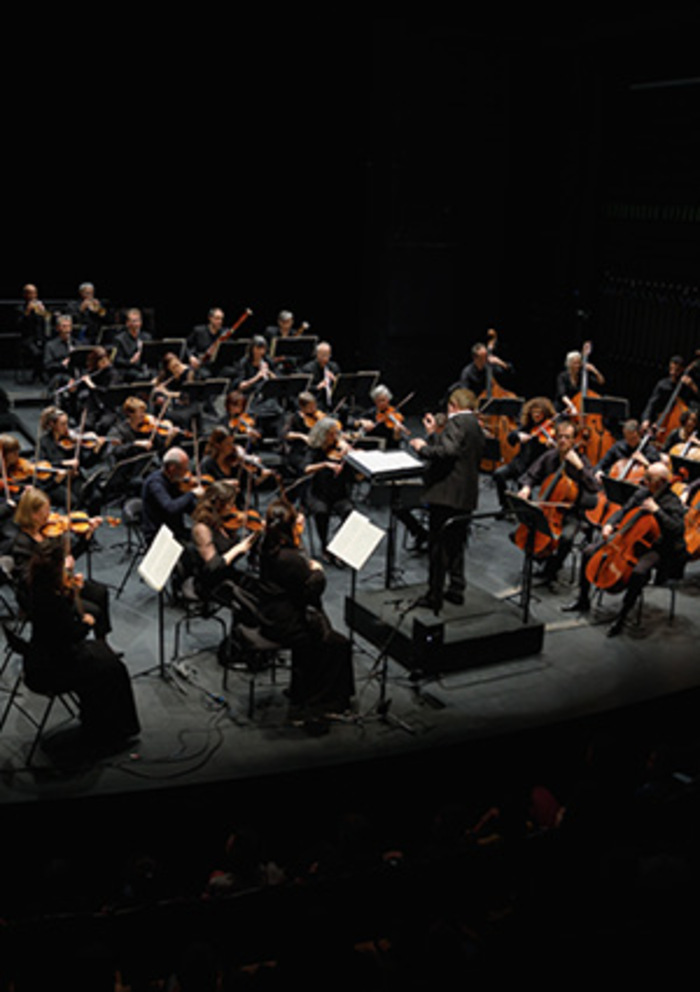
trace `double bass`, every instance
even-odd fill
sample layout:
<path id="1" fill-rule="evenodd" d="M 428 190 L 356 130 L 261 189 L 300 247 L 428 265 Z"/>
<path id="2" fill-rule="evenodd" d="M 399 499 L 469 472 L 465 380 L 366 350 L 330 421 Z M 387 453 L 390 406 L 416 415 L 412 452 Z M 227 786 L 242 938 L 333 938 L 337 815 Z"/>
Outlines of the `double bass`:
<path id="1" fill-rule="evenodd" d="M 504 389 L 498 382 L 493 373 L 491 358 L 494 354 L 497 341 L 497 333 L 495 329 L 488 329 L 487 334 L 486 388 L 479 397 L 479 421 L 487 438 L 494 441 L 499 453 L 494 457 L 487 456 L 481 459 L 480 467 L 483 472 L 492 472 L 501 465 L 509 463 L 518 453 L 519 443 L 512 444 L 509 440 L 509 436 L 517 427 L 516 421 L 506 416 L 488 413 L 488 408 L 493 400 L 508 398 L 516 399 L 515 394 Z"/>
<path id="2" fill-rule="evenodd" d="M 658 443 L 662 443 L 670 433 L 680 427 L 683 413 L 688 410 L 688 406 L 679 396 L 684 383 L 684 379 L 700 361 L 700 352 L 697 352 L 695 358 L 680 374 L 674 389 L 665 406 L 654 422 L 653 429 L 655 439 Z"/>
<path id="3" fill-rule="evenodd" d="M 602 416 L 598 414 L 590 414 L 585 412 L 585 403 L 588 398 L 599 398 L 599 394 L 589 388 L 589 361 L 592 351 L 592 341 L 585 341 L 581 350 L 582 362 L 580 386 L 579 392 L 572 398 L 572 402 L 579 414 L 580 434 L 582 439 L 582 449 L 593 466 L 597 464 L 615 442 L 613 435 L 604 425 Z"/>

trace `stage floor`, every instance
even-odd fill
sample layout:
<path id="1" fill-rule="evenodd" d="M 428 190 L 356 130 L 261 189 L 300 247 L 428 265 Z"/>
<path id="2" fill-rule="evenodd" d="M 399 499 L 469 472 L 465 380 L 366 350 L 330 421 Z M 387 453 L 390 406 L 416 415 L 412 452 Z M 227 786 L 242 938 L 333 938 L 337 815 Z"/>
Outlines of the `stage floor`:
<path id="1" fill-rule="evenodd" d="M 617 609 L 618 599 L 606 595 L 600 608 L 585 619 L 560 612 L 575 593 L 568 570 L 555 591 L 535 586 L 530 617 L 545 626 L 542 648 L 538 653 L 485 665 L 472 656 L 464 670 L 412 679 L 409 670 L 389 658 L 384 689 L 388 716 L 380 720 L 381 674 L 377 648 L 355 634 L 356 714 L 352 721 L 333 723 L 328 734 L 316 738 L 289 724 L 284 689 L 289 674 L 284 664 L 272 685 L 264 672 L 257 683 L 255 715 L 248 717 L 248 677 L 232 672 L 225 693 L 216 651 L 221 632 L 213 621 L 195 621 L 189 634 L 184 631 L 178 668 L 166 667 L 167 679 L 158 672 L 158 597 L 133 572 L 120 599 L 113 598 L 114 644 L 125 652 L 143 729 L 134 749 L 82 768 L 63 764 L 66 723 L 58 706 L 52 718 L 52 748 L 37 751 L 33 770 L 25 766 L 33 731 L 21 715 L 13 711 L 0 737 L 0 802 L 29 803 L 50 799 L 101 796 L 252 779 L 369 761 L 497 737 L 612 711 L 699 687 L 700 567 L 693 563 L 677 593 L 675 618 L 669 623 L 669 590 L 651 587 L 646 591 L 640 625 L 613 639 L 605 638 L 605 623 Z M 519 584 L 523 556 L 508 538 L 513 524 L 490 518 L 475 522 L 468 551 L 468 578 L 475 597 L 480 589 L 519 617 L 519 607 L 508 599 Z M 92 557 L 93 576 L 117 588 L 129 563 L 122 546 L 124 528 L 101 528 L 98 550 Z M 406 551 L 400 527 L 396 578 L 385 598 L 405 601 L 426 578 L 427 558 Z M 336 628 L 346 633 L 344 606 L 351 587 L 350 572 L 328 567 L 325 606 Z M 357 580 L 358 593 L 380 593 L 385 586 L 385 538 Z M 389 512 L 363 483 L 358 490 L 358 509 L 386 529 Z M 165 657 L 169 663 L 178 610 L 165 605 Z M 480 512 L 495 509 L 497 499 L 489 477 L 481 478 Z M 33 431 L 39 407 L 17 407 L 16 411 Z M 10 685 L 10 669 L 2 680 L 3 691 Z M 33 696 L 29 705 L 43 705 Z"/>

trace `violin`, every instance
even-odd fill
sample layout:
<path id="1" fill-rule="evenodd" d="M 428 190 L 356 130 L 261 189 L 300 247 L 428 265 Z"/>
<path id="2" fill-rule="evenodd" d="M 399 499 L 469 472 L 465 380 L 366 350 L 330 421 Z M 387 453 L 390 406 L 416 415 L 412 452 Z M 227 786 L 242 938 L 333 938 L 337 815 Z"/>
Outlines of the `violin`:
<path id="1" fill-rule="evenodd" d="M 69 514 L 62 514 L 57 511 L 52 511 L 46 523 L 42 528 L 43 537 L 50 538 L 59 537 L 71 532 L 77 535 L 85 535 L 90 532 L 92 525 L 88 514 L 84 511 L 74 511 Z"/>
<path id="2" fill-rule="evenodd" d="M 404 416 L 397 407 L 390 406 L 382 411 L 376 411 L 375 418 L 377 424 L 382 424 L 399 431 L 406 436 L 410 436 L 411 432 L 404 424 Z"/>
<path id="3" fill-rule="evenodd" d="M 252 532 L 261 532 L 264 528 L 264 522 L 258 511 L 253 509 L 243 510 L 234 509 L 225 514 L 222 518 L 222 525 L 227 532 L 234 532 L 242 528 L 246 529 Z"/>
<path id="4" fill-rule="evenodd" d="M 246 413 L 242 413 L 229 419 L 228 428 L 233 434 L 250 436 L 255 439 L 259 439 L 262 435 L 255 427 L 255 421 L 254 417 Z"/>

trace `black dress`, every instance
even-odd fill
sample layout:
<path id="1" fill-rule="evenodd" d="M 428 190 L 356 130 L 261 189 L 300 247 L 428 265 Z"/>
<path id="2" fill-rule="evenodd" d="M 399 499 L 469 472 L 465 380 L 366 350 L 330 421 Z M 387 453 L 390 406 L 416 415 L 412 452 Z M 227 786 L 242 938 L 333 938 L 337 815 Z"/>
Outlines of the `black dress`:
<path id="1" fill-rule="evenodd" d="M 71 597 L 58 590 L 32 599 L 32 636 L 24 667 L 26 683 L 31 690 L 41 693 L 73 691 L 79 698 L 81 723 L 86 741 L 92 744 L 115 743 L 138 734 L 140 727 L 127 669 L 106 643 L 86 639 L 90 627 L 83 621 Z"/>
<path id="2" fill-rule="evenodd" d="M 263 581 L 271 584 L 279 591 L 272 594 L 262 606 L 267 622 L 264 633 L 272 639 L 292 648 L 292 682 L 290 688 L 290 715 L 317 716 L 332 711 L 346 710 L 355 689 L 350 644 L 344 636 L 333 630 L 321 604 L 321 597 L 326 584 L 323 570 L 313 568 L 305 555 L 294 547 L 281 547 L 277 552 L 261 554 L 260 570 Z"/>

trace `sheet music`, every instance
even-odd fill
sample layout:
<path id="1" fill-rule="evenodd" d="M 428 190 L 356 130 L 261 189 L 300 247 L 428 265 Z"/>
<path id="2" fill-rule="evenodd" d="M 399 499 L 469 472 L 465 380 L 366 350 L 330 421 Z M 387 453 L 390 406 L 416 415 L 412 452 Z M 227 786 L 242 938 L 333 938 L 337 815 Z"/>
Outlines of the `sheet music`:
<path id="1" fill-rule="evenodd" d="M 172 532 L 166 525 L 162 525 L 138 568 L 138 574 L 150 588 L 157 592 L 161 592 L 169 578 L 174 567 L 184 550 L 183 546 L 176 540 Z"/>
<path id="2" fill-rule="evenodd" d="M 353 509 L 329 544 L 327 550 L 333 555 L 357 571 L 361 569 L 369 558 L 385 535 L 385 531 L 375 525 L 366 517 Z"/>
<path id="3" fill-rule="evenodd" d="M 421 474 L 425 467 L 422 461 L 410 453 L 401 449 L 386 451 L 375 449 L 366 450 L 355 449 L 346 456 L 346 460 L 354 467 L 365 474 L 373 478 L 395 473 L 402 474 Z"/>

